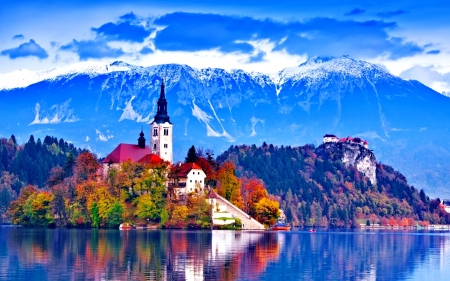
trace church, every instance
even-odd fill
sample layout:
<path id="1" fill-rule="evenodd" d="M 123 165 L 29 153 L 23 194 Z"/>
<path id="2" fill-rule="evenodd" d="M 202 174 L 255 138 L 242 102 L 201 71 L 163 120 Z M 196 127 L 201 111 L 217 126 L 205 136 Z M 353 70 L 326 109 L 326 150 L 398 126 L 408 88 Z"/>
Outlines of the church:
<path id="1" fill-rule="evenodd" d="M 170 163 L 172 172 L 171 175 L 176 178 L 171 178 L 171 183 L 175 189 L 176 195 L 185 195 L 190 192 L 203 191 L 206 175 L 202 169 L 197 165 L 192 163 L 173 165 L 173 125 L 167 112 L 168 106 L 165 93 L 165 85 L 162 80 L 160 94 L 157 104 L 157 112 L 153 120 L 150 124 L 150 146 L 146 145 L 146 140 L 142 129 L 136 144 L 130 144 L 120 143 L 102 162 L 102 174 L 107 175 L 108 171 L 111 167 L 120 168 L 120 164 L 127 161 L 150 164 L 160 164 L 164 161 Z"/>

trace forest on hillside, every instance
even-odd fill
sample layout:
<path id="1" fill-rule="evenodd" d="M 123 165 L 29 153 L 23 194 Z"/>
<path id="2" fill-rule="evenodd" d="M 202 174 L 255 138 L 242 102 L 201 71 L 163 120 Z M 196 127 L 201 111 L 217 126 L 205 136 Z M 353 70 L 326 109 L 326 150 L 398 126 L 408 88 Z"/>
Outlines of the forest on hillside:
<path id="1" fill-rule="evenodd" d="M 326 151 L 320 154 L 312 144 L 299 147 L 283 146 L 279 147 L 265 144 L 261 146 L 251 145 L 232 146 L 226 151 L 217 157 L 217 163 L 232 161 L 236 166 L 236 176 L 250 178 L 254 177 L 262 180 L 270 193 L 275 195 L 290 222 L 299 226 L 348 227 L 357 226 L 361 220 L 368 223 L 378 223 L 386 225 L 404 225 L 450 223 L 450 215 L 443 209 L 439 199 L 430 199 L 423 190 L 419 190 L 408 184 L 404 176 L 389 166 L 377 162 L 376 171 L 377 184 L 373 184 L 353 166 L 346 166 L 342 163 L 341 158 L 336 151 Z"/>
<path id="2" fill-rule="evenodd" d="M 189 150 L 185 162 L 199 165 L 207 176 L 205 183 L 256 219 L 268 225 L 273 224 L 278 216 L 278 206 L 285 211 L 288 221 L 297 226 L 357 227 L 361 221 L 389 225 L 404 225 L 450 223 L 450 215 L 443 209 L 439 199 L 430 199 L 423 191 L 409 185 L 405 177 L 389 166 L 377 162 L 376 185 L 354 167 L 343 165 L 339 151 L 326 150 L 309 145 L 299 147 L 264 145 L 250 145 L 233 146 L 216 158 L 211 150 L 196 149 L 193 145 Z M 161 222 L 168 222 L 167 227 L 188 225 L 193 219 L 197 225 L 197 215 L 177 203 L 170 203 L 170 190 L 157 189 L 152 197 L 129 191 L 139 186 L 162 186 L 160 176 L 146 173 L 144 167 L 129 163 L 101 181 L 95 175 L 100 163 L 92 153 L 78 149 L 63 140 L 48 136 L 42 141 L 31 136 L 27 143 L 19 145 L 14 137 L 0 139 L 0 216 L 4 219 L 12 202 L 31 206 L 41 206 L 25 217 L 17 204 L 14 214 L 22 216 L 18 221 L 27 224 L 31 216 L 43 225 L 102 226 L 112 225 L 108 219 L 108 214 L 115 208 L 128 220 L 138 220 L 138 203 L 145 199 L 147 203 L 141 203 L 141 208 L 150 208 L 143 217 L 152 217 Z M 102 208 L 102 220 L 91 217 Z M 193 201 L 190 206 L 203 206 L 202 199 L 197 203 Z M 90 168 L 82 168 L 88 164 L 81 159 L 90 159 Z M 170 169 L 166 164 L 154 171 Z M 207 225 L 208 220 L 198 221 L 198 225 Z M 175 208 L 179 217 L 172 218 Z M 45 215 L 39 213 L 45 204 Z M 50 222 L 55 215 L 59 221 Z M 105 203 L 92 204 L 96 201 Z"/>
<path id="3" fill-rule="evenodd" d="M 9 138 L 0 138 L 0 218 L 4 215 L 8 207 L 10 202 L 18 196 L 22 188 L 27 185 L 33 185 L 39 188 L 45 188 L 48 181 L 51 169 L 55 167 L 62 167 L 67 174 L 71 174 L 77 156 L 83 150 L 75 148 L 73 144 L 65 142 L 62 138 L 58 140 L 56 137 L 46 136 L 42 142 L 39 137 L 36 141 L 32 134 L 29 139 L 25 144 L 19 145 L 14 135 Z"/>
<path id="4" fill-rule="evenodd" d="M 51 137 L 46 137 L 43 143 L 32 136 L 26 144 L 18 146 L 13 137 L 3 141 L 2 151 L 12 151 L 12 158 L 8 157 L 3 169 L 0 185 L 0 193 L 2 197 L 2 219 L 22 226 L 55 227 L 117 227 L 124 222 L 142 225 L 152 224 L 167 228 L 211 228 L 211 214 L 213 206 L 208 203 L 207 197 L 210 190 L 190 192 L 185 199 L 175 196 L 175 191 L 170 182 L 177 179 L 179 165 L 172 165 L 168 162 L 152 163 L 136 163 L 128 161 L 104 169 L 95 155 L 91 152 L 78 150 L 64 142 Z M 279 203 L 271 198 L 261 183 L 250 180 L 243 184 L 235 175 L 235 167 L 230 161 L 218 166 L 211 151 L 201 152 L 192 147 L 188 152 L 185 163 L 195 163 L 202 168 L 207 176 L 205 182 L 214 187 L 216 192 L 251 215 L 260 222 L 268 225 L 274 223 L 279 213 Z M 230 228 L 240 227 L 238 218 Z"/>

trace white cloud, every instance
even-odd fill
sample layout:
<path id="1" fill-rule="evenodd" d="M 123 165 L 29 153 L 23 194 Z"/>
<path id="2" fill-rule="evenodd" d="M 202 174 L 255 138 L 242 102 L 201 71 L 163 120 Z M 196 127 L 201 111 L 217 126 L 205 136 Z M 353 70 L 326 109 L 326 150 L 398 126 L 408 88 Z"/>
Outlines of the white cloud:
<path id="1" fill-rule="evenodd" d="M 96 134 L 98 135 L 98 139 L 101 141 L 105 141 L 105 142 L 114 137 L 112 134 L 108 134 L 111 132 L 108 130 L 106 135 L 101 132 L 100 130 L 96 129 Z"/>
<path id="2" fill-rule="evenodd" d="M 431 88 L 441 93 L 445 91 L 450 91 L 450 72 L 442 74 L 437 71 L 433 66 L 420 66 L 416 65 L 400 73 L 399 76 L 404 79 L 417 80 Z"/>
<path id="3" fill-rule="evenodd" d="M 86 136 L 86 137 L 85 141 L 88 142 L 89 140 L 89 136 Z"/>

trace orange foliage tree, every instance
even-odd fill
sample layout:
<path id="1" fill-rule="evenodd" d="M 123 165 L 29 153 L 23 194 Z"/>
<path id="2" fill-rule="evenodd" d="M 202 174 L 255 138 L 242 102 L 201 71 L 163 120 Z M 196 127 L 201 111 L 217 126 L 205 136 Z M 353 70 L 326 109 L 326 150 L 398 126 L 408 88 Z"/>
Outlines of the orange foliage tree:
<path id="1" fill-rule="evenodd" d="M 100 167 L 100 165 L 97 158 L 94 154 L 91 153 L 86 151 L 86 152 L 81 153 L 76 160 L 75 171 L 77 182 L 81 182 L 91 180 L 95 180 L 97 176 L 97 172 Z"/>
<path id="2" fill-rule="evenodd" d="M 255 214 L 255 206 L 261 199 L 269 197 L 266 189 L 264 186 L 262 181 L 254 178 L 250 179 L 245 177 L 241 179 L 241 190 L 242 196 L 244 203 L 244 211 L 248 213 L 249 215 L 254 216 Z"/>
<path id="3" fill-rule="evenodd" d="M 391 216 L 389 220 L 389 224 L 390 226 L 394 226 L 398 225 L 398 224 L 394 217 Z"/>
<path id="4" fill-rule="evenodd" d="M 239 179 L 235 175 L 235 165 L 231 162 L 225 162 L 219 169 L 217 174 L 218 186 L 217 191 L 218 189 L 218 194 L 226 199 L 239 208 L 243 209 L 244 205 L 241 193 L 240 187 L 240 183 Z"/>

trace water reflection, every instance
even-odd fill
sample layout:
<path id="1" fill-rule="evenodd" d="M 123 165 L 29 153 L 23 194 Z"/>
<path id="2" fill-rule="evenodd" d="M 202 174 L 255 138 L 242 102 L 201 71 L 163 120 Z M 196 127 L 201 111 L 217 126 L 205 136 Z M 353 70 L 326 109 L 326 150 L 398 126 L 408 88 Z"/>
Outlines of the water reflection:
<path id="1" fill-rule="evenodd" d="M 318 232 L 313 234 L 300 231 L 286 232 L 184 231 L 160 231 L 74 230 L 58 229 L 54 230 L 15 228 L 2 227 L 0 231 L 0 280 L 7 280 L 158 280 L 359 280 L 398 280 L 411 279 L 422 280 L 427 271 L 432 271 L 437 279 L 449 273 L 450 262 L 450 236 L 446 234 L 381 231 L 377 233 L 357 232 Z"/>

